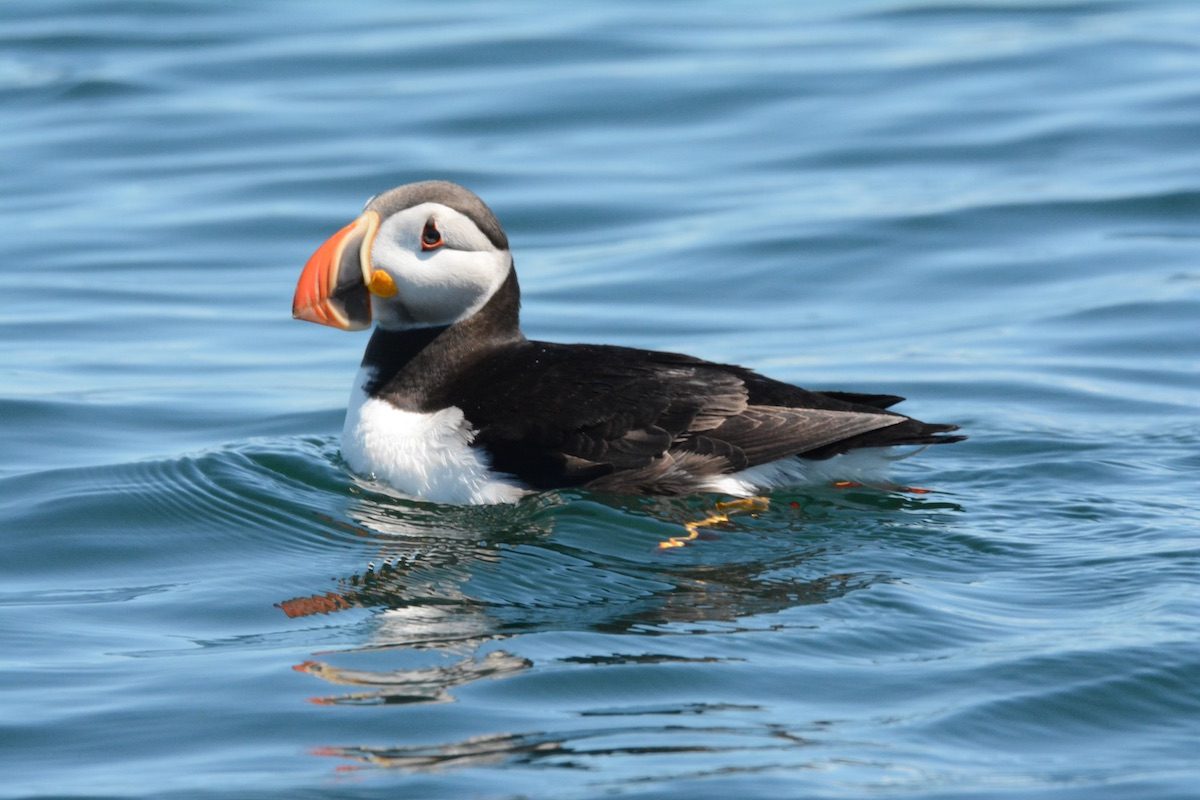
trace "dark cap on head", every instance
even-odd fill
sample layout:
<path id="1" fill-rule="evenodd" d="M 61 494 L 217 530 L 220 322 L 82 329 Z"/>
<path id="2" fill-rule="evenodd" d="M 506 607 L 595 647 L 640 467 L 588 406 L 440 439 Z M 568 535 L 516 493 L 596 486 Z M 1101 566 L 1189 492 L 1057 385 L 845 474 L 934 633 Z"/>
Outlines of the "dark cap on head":
<path id="1" fill-rule="evenodd" d="M 479 197 L 466 188 L 452 182 L 435 180 L 408 184 L 384 192 L 371 199 L 364 210 L 374 210 L 384 219 L 399 211 L 428 202 L 439 203 L 455 210 L 470 218 L 497 248 L 505 251 L 509 247 L 507 237 L 493 212 Z"/>

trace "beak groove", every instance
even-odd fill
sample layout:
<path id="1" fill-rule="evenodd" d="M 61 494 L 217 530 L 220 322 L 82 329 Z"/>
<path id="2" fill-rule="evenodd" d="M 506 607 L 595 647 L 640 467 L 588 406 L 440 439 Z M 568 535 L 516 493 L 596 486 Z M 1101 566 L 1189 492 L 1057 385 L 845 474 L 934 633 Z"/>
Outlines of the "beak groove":
<path id="1" fill-rule="evenodd" d="M 368 289 L 371 247 L 380 224 L 379 214 L 374 211 L 367 211 L 324 242 L 308 260 L 299 278 L 293 301 L 293 317 L 346 330 L 359 330 L 369 327 L 371 322 L 370 295 Z"/>

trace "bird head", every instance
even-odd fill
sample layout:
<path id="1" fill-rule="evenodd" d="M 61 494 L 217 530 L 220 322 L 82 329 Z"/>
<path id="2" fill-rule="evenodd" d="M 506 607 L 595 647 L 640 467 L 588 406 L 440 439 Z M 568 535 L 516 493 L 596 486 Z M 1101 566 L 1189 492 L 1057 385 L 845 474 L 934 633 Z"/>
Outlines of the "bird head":
<path id="1" fill-rule="evenodd" d="M 474 315 L 504 284 L 514 268 L 507 238 L 494 214 L 475 194 L 458 185 L 440 180 L 403 185 L 370 198 L 360 216 L 325 241 L 309 259 L 298 281 L 293 303 L 293 317 L 348 330 L 365 329 L 374 322 L 385 329 L 400 330 L 450 325 Z"/>

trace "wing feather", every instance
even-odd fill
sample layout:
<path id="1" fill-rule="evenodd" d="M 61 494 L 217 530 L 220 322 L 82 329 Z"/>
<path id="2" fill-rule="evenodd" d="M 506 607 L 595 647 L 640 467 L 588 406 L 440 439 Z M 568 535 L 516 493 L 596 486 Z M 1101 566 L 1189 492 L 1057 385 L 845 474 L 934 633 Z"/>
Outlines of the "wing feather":
<path id="1" fill-rule="evenodd" d="M 458 387 L 445 401 L 462 408 L 476 431 L 476 443 L 488 450 L 495 468 L 518 475 L 540 489 L 617 481 L 621 474 L 645 476 L 649 483 L 680 480 L 683 474 L 702 469 L 701 475 L 717 475 L 826 447 L 848 438 L 900 423 L 908 418 L 881 409 L 883 397 L 873 406 L 848 402 L 853 395 L 830 397 L 769 379 L 742 368 L 715 364 L 676 354 L 592 345 L 561 345 L 527 342 L 494 358 L 486 369 L 475 371 L 472 384 Z"/>
<path id="2" fill-rule="evenodd" d="M 715 454 L 733 450 L 740 451 L 746 463 L 735 463 L 735 470 L 805 453 L 859 434 L 897 424 L 905 420 L 902 416 L 856 412 L 760 406 L 750 406 L 742 413 L 728 418 L 718 427 L 680 443 L 680 449 Z"/>

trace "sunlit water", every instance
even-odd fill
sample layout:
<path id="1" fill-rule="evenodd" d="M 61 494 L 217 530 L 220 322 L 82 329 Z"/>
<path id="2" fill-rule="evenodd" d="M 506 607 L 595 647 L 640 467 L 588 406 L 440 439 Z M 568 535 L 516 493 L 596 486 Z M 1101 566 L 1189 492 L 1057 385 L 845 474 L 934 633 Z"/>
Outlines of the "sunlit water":
<path id="1" fill-rule="evenodd" d="M 0 4 L 0 286 L 4 348 L 0 394 L 0 795 L 139 797 L 962 797 L 1193 798 L 1200 775 L 1200 660 L 1197 521 L 1200 516 L 1200 5 L 1190 2 L 503 4 L 108 2 L 56 1 Z M 740 363 L 807 386 L 905 394 L 912 415 L 962 424 L 972 439 L 901 462 L 895 478 L 930 494 L 819 486 L 774 494 L 768 511 L 733 516 L 683 548 L 659 549 L 721 498 L 654 501 L 571 492 L 536 496 L 516 506 L 462 509 L 398 501 L 350 478 L 337 456 L 341 413 L 365 338 L 289 320 L 292 284 L 309 252 L 382 188 L 430 176 L 461 181 L 483 195 L 506 224 L 525 290 L 525 328 L 532 337 L 657 347 Z"/>

